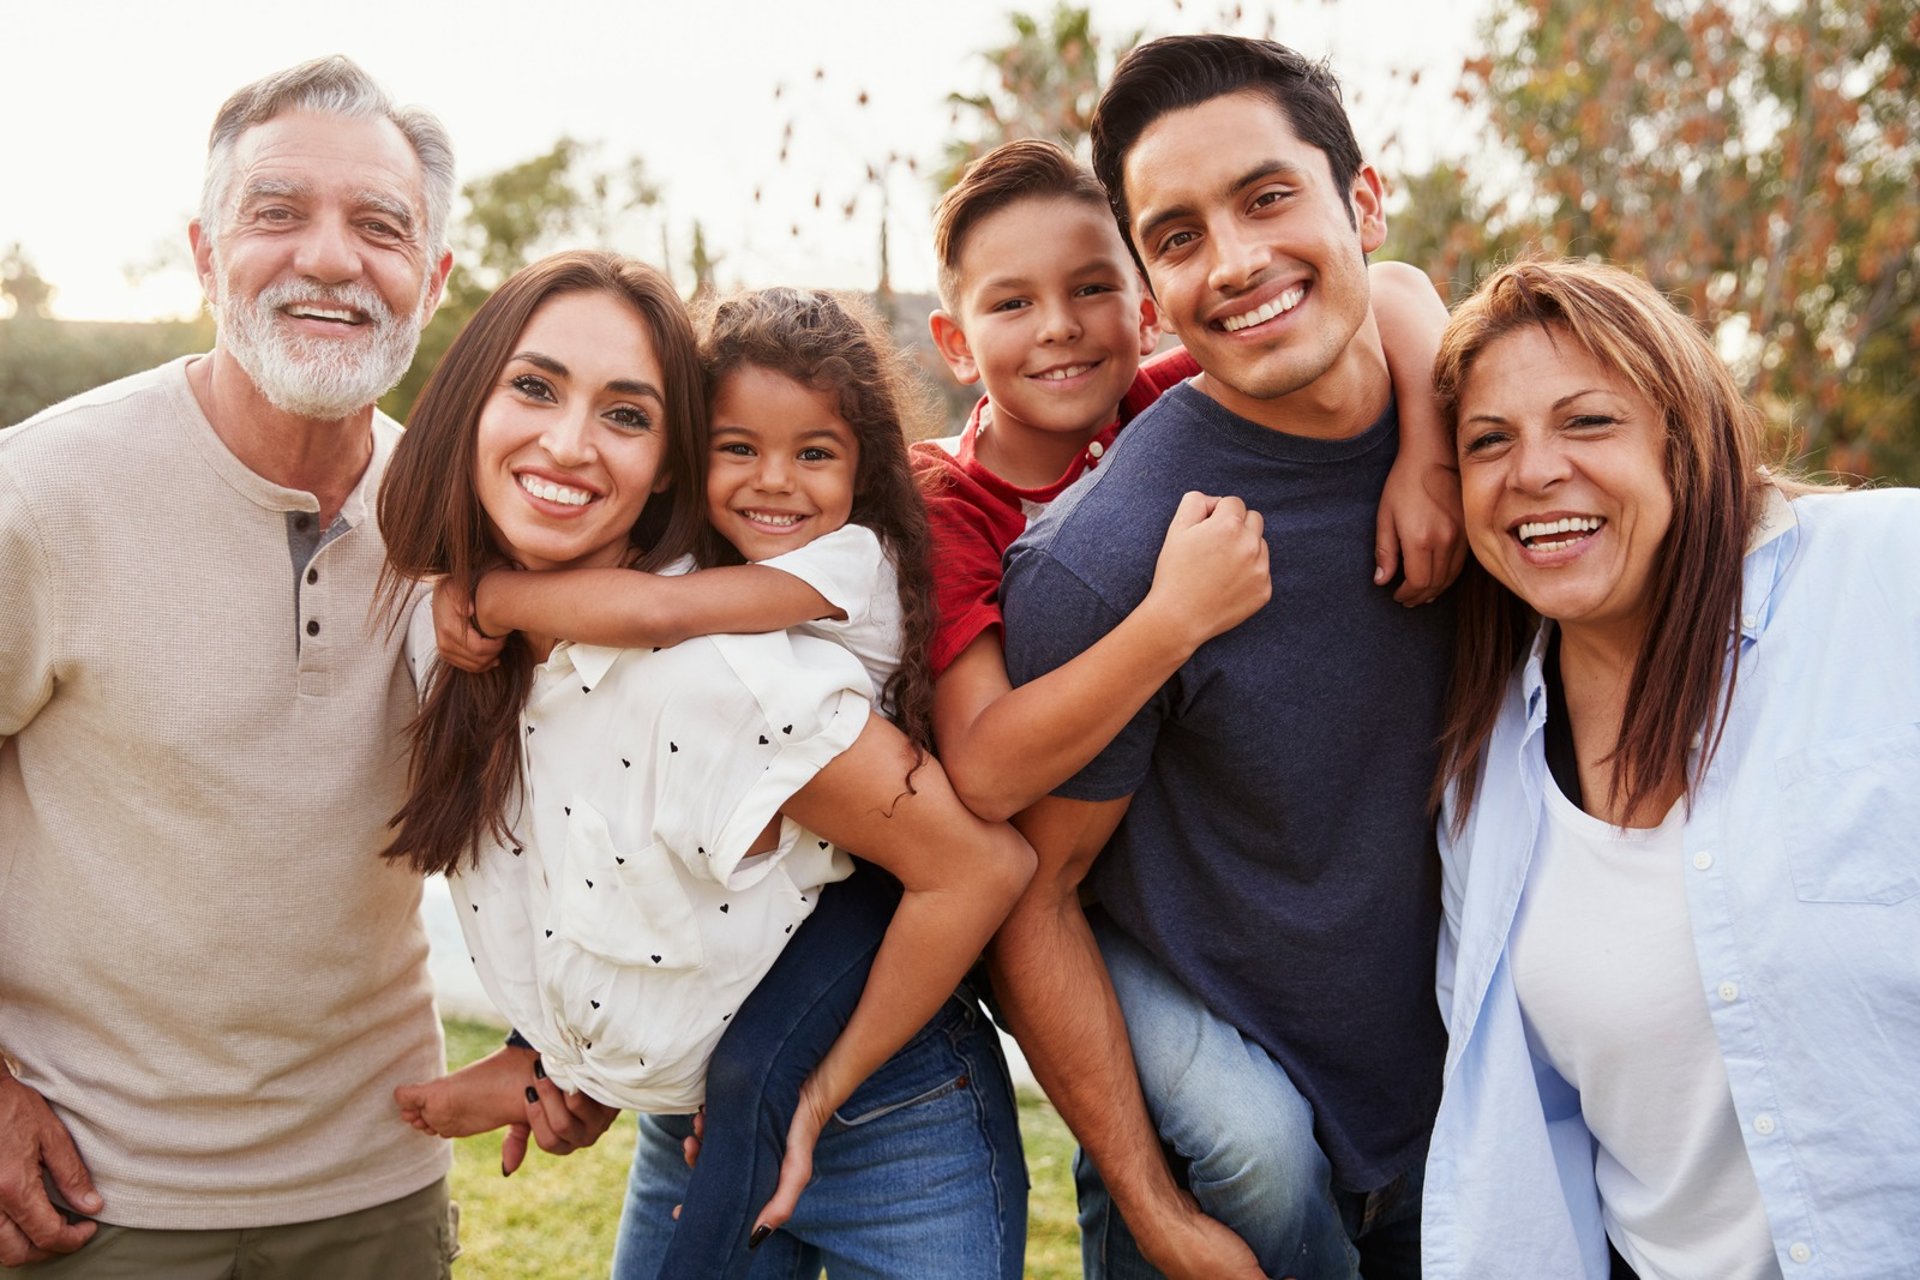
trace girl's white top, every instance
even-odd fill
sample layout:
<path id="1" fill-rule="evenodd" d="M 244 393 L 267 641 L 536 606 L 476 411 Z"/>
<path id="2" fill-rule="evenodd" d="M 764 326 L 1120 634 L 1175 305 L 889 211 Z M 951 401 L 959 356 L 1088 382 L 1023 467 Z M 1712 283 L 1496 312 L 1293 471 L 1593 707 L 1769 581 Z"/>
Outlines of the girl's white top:
<path id="1" fill-rule="evenodd" d="M 1597 1142 L 1594 1173 L 1609 1237 L 1644 1280 L 1752 1280 L 1780 1275 L 1758 1185 L 1742 1137 L 1719 1044 L 1714 1036 L 1688 918 L 1684 884 L 1683 806 L 1677 804 L 1658 828 L 1621 830 L 1578 809 L 1549 780 L 1540 837 L 1510 942 L 1513 979 L 1534 1051 L 1578 1091 L 1581 1114 Z"/>
<path id="2" fill-rule="evenodd" d="M 561 642 L 537 669 L 519 728 L 524 746 L 522 796 L 510 820 L 514 842 L 484 847 L 478 865 L 448 878 L 480 981 L 499 1011 L 536 1048 L 555 1083 L 625 1109 L 686 1113 L 702 1103 L 707 1062 L 726 1025 L 816 903 L 821 886 L 849 875 L 851 863 L 827 841 L 784 818 L 773 850 L 748 857 L 747 850 L 783 803 L 856 739 L 869 717 L 871 677 L 847 647 L 798 627 L 790 632 L 705 637 L 662 649 L 619 650 Z M 883 611 L 884 602 L 860 598 L 843 585 L 843 548 L 828 547 L 822 569 L 800 550 L 783 557 L 852 619 Z M 424 604 L 414 615 L 409 647 L 419 675 L 435 657 L 430 609 Z"/>
<path id="3" fill-rule="evenodd" d="M 902 616 L 896 569 L 874 533 L 862 525 L 848 524 L 788 553 L 758 563 L 798 576 L 848 616 L 843 620 L 822 620 L 797 626 L 793 631 L 834 641 L 851 651 L 867 670 L 875 706 L 887 715 L 893 711 L 882 699 L 885 683 L 899 667 L 902 644 Z"/>

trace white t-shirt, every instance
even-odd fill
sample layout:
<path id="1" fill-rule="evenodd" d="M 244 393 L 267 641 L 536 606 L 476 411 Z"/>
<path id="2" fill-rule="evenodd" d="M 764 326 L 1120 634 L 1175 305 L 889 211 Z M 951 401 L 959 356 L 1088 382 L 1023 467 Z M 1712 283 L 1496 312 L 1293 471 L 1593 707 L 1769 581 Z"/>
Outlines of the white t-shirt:
<path id="1" fill-rule="evenodd" d="M 498 1009 L 540 1053 L 554 1082 L 616 1106 L 652 1112 L 689 1112 L 703 1100 L 707 1062 L 728 1021 L 814 906 L 821 886 L 851 873 L 846 855 L 788 819 L 772 852 L 746 857 L 754 839 L 788 798 L 855 740 L 869 718 L 869 674 L 845 646 L 799 630 L 759 635 L 706 637 L 650 652 L 561 643 L 538 669 L 522 718 L 524 787 L 514 846 L 484 848 L 478 866 L 448 878 L 480 980 Z M 434 654 L 430 610 L 414 614 L 409 656 L 423 667 Z"/>
<path id="2" fill-rule="evenodd" d="M 1677 804 L 1658 828 L 1621 830 L 1578 809 L 1548 781 L 1541 833 L 1509 944 L 1513 979 L 1534 1051 L 1579 1092 L 1582 1117 L 1599 1144 L 1594 1171 L 1610 1238 L 1643 1280 L 1756 1280 L 1780 1275 L 1756 1178 L 1744 1145 L 1722 1055 L 1713 1031 L 1689 923 L 1683 878 L 1683 806 Z"/>
<path id="3" fill-rule="evenodd" d="M 758 563 L 789 573 L 807 583 L 846 616 L 845 620 L 820 620 L 793 628 L 796 633 L 814 635 L 843 645 L 857 657 L 868 672 L 874 703 L 886 715 L 894 710 L 883 702 L 884 686 L 898 668 L 902 647 L 902 618 L 896 568 L 875 534 L 864 526 L 850 523 L 801 547 Z"/>

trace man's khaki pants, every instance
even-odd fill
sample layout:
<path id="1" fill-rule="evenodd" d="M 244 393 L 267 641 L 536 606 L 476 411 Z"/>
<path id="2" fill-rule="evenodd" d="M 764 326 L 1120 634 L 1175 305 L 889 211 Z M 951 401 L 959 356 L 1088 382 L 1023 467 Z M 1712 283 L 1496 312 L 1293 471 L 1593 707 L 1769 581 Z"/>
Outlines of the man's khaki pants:
<path id="1" fill-rule="evenodd" d="M 93 1238 L 75 1253 L 12 1270 L 0 1268 L 0 1275 L 21 1280 L 448 1280 L 457 1251 L 456 1217 L 444 1178 L 411 1195 L 372 1208 L 320 1220 L 269 1227 L 222 1230 L 165 1230 L 125 1228 L 102 1222 Z"/>

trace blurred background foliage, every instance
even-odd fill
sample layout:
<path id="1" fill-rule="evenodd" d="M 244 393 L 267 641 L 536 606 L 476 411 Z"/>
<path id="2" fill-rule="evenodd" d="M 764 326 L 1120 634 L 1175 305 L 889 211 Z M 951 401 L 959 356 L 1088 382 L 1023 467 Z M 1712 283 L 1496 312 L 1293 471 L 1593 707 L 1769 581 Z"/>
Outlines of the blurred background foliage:
<path id="1" fill-rule="evenodd" d="M 1635 268 L 1708 327 L 1776 431 L 1776 453 L 1814 468 L 1920 482 L 1920 195 L 1920 10 L 1900 0 L 1487 0 L 1480 54 L 1459 68 L 1456 95 L 1468 123 L 1453 154 L 1416 171 L 1395 171 L 1386 145 L 1393 228 L 1383 254 L 1422 266 L 1452 303 L 1497 265 L 1525 253 L 1592 255 Z M 1081 151 L 1100 84 L 1141 32 L 1102 33 L 1090 8 L 1061 4 L 1045 14 L 1010 13 L 1004 43 L 981 51 L 985 88 L 948 94 L 951 130 L 925 174 L 916 156 L 866 157 L 865 177 L 840 196 L 816 191 L 814 208 L 861 218 L 878 201 L 874 298 L 946 396 L 956 426 L 976 392 L 953 385 L 924 337 L 933 297 L 894 292 L 886 217 L 889 199 L 934 199 L 977 155 L 1011 137 L 1047 135 Z M 591 144 L 563 136 L 548 151 L 462 187 L 454 273 L 413 368 L 382 405 L 402 421 L 440 354 L 486 294 L 519 265 L 565 243 L 603 242 L 667 265 L 693 298 L 714 292 L 722 254 L 695 223 L 690 245 L 669 244 L 660 191 L 638 156 L 609 161 Z M 210 343 L 207 319 L 159 324 L 78 324 L 49 319 L 53 291 L 18 244 L 0 257 L 0 420 L 10 424 L 67 395 Z M 1211 23 L 1171 0 L 1170 23 L 1275 34 L 1278 15 L 1224 9 Z M 804 116 L 787 117 L 786 141 Z"/>

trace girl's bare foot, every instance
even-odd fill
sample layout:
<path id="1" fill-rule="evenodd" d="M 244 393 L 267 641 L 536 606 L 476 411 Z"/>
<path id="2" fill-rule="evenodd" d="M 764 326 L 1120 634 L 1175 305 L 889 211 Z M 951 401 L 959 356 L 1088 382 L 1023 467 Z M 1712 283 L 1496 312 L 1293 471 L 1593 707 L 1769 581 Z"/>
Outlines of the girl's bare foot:
<path id="1" fill-rule="evenodd" d="M 434 1081 L 398 1086 L 393 1093 L 405 1120 L 416 1129 L 445 1138 L 463 1137 L 526 1121 L 526 1092 L 533 1083 L 536 1055 L 532 1050 L 506 1046 L 473 1064 Z"/>

